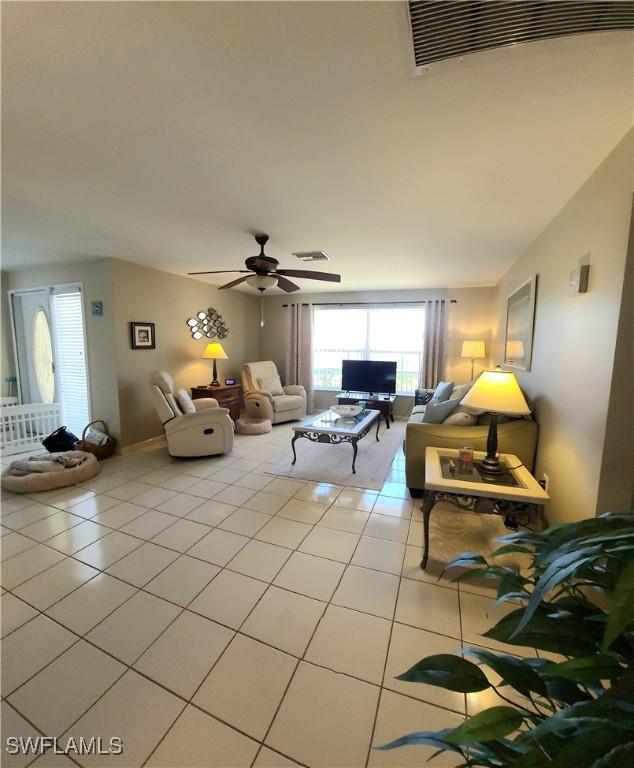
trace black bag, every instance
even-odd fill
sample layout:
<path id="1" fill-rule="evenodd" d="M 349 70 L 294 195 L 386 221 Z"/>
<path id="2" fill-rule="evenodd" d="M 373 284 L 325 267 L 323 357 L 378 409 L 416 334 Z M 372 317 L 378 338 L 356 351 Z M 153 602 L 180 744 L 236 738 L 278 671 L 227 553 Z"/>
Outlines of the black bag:
<path id="1" fill-rule="evenodd" d="M 61 426 L 42 441 L 43 446 L 51 453 L 61 452 L 73 450 L 78 439 L 73 433 L 68 430 L 66 426 Z"/>

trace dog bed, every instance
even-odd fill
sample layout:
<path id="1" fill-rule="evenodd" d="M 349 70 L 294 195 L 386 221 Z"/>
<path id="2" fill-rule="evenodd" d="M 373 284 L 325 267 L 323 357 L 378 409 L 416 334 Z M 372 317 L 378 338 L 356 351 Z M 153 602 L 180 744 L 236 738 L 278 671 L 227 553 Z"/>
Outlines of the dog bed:
<path id="1" fill-rule="evenodd" d="M 11 474 L 11 468 L 16 465 L 23 466 L 24 462 L 13 462 L 10 466 L 2 475 L 1 484 L 3 489 L 15 493 L 31 493 L 51 490 L 77 484 L 93 477 L 100 472 L 99 462 L 93 454 L 82 451 L 68 451 L 59 453 L 52 453 L 46 456 L 37 457 L 38 460 L 58 461 L 58 457 L 71 462 L 82 459 L 80 464 L 67 468 L 62 468 L 56 471 L 32 472 L 20 476 Z"/>
<path id="2" fill-rule="evenodd" d="M 265 434 L 271 431 L 272 424 L 270 419 L 260 419 L 244 417 L 240 417 L 236 422 L 236 432 L 245 435 L 252 435 Z"/>

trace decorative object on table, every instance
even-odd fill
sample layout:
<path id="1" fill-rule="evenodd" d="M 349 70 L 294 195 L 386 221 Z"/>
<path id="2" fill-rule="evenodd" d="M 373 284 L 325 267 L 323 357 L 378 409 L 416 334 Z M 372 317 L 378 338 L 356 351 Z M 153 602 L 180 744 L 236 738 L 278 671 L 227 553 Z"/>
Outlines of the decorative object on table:
<path id="1" fill-rule="evenodd" d="M 471 510 L 477 513 L 496 514 L 504 517 L 506 525 L 529 524 L 533 523 L 535 527 L 543 527 L 542 508 L 549 498 L 547 493 L 515 455 L 503 453 L 500 457 L 501 472 L 492 479 L 482 471 L 480 460 L 464 465 L 460 460 L 460 451 L 456 449 L 428 447 L 425 452 L 425 488 L 423 508 L 423 554 L 421 568 L 426 569 L 429 551 L 429 521 L 434 505 L 440 501 L 447 501 L 462 510 Z M 483 453 L 479 452 L 474 455 L 479 459 L 483 458 Z"/>
<path id="2" fill-rule="evenodd" d="M 462 343 L 461 357 L 471 359 L 471 381 L 474 381 L 474 363 L 475 359 L 480 359 L 486 356 L 485 340 L 464 340 Z"/>
<path id="3" fill-rule="evenodd" d="M 211 307 L 206 310 L 201 310 L 196 313 L 195 317 L 190 317 L 186 322 L 191 335 L 194 340 L 199 340 L 206 337 L 210 339 L 214 338 L 223 339 L 227 337 L 229 332 L 227 326 L 220 313 Z"/>
<path id="4" fill-rule="evenodd" d="M 226 386 L 232 386 L 236 385 L 237 381 L 233 378 L 225 378 L 225 380 L 224 382 Z"/>
<path id="5" fill-rule="evenodd" d="M 338 416 L 346 418 L 353 418 L 361 413 L 364 409 L 358 404 L 354 405 L 336 405 L 330 406 L 330 410 Z"/>
<path id="6" fill-rule="evenodd" d="M 498 442 L 497 425 L 499 415 L 505 415 L 518 417 L 527 416 L 531 413 L 514 374 L 510 371 L 503 371 L 499 366 L 494 370 L 484 371 L 461 401 L 462 406 L 491 413 L 491 417 L 487 440 L 487 454 L 478 465 L 480 472 L 490 477 L 494 477 L 504 472 L 503 468 L 497 455 Z"/>
<path id="7" fill-rule="evenodd" d="M 235 422 L 235 429 L 238 434 L 249 435 L 256 435 L 270 433 L 272 426 L 270 419 L 260 419 L 245 417 L 239 417 Z"/>
<path id="8" fill-rule="evenodd" d="M 3 489 L 16 493 L 33 493 L 52 490 L 77 484 L 93 477 L 100 472 L 100 467 L 96 457 L 90 453 L 72 450 L 52 453 L 44 456 L 32 456 L 27 459 L 14 462 L 3 472 L 1 484 Z"/>
<path id="9" fill-rule="evenodd" d="M 92 421 L 84 428 L 81 439 L 75 443 L 75 450 L 85 451 L 94 454 L 99 461 L 111 457 L 115 450 L 116 442 L 114 438 L 109 434 L 107 423 L 101 419 L 97 419 Z M 101 425 L 101 428 L 97 428 L 96 425 Z"/>
<path id="10" fill-rule="evenodd" d="M 155 324 L 146 322 L 130 322 L 131 349 L 155 349 Z"/>
<path id="11" fill-rule="evenodd" d="M 103 301 L 91 301 L 91 314 L 94 316 L 103 316 Z"/>
<path id="12" fill-rule="evenodd" d="M 221 385 L 214 387 L 209 385 L 197 386 L 191 388 L 191 398 L 195 400 L 203 398 L 211 398 L 215 399 L 220 407 L 225 408 L 229 411 L 231 417 L 234 422 L 240 417 L 242 405 L 242 388 L 239 384 L 229 385 Z"/>
<path id="13" fill-rule="evenodd" d="M 363 399 L 356 398 L 353 393 L 346 392 L 342 392 L 337 395 L 337 402 L 339 406 L 350 405 L 354 405 L 363 406 L 362 410 L 368 409 L 379 410 L 385 422 L 387 429 L 390 429 L 390 424 L 394 422 L 394 407 L 396 396 L 393 394 L 370 396 L 363 395 Z"/>
<path id="14" fill-rule="evenodd" d="M 61 426 L 52 433 L 42 440 L 42 445 L 51 453 L 57 453 L 74 450 L 78 439 L 66 426 Z"/>
<path id="15" fill-rule="evenodd" d="M 532 277 L 507 297 L 507 303 L 504 364 L 517 369 L 529 371 L 531 366 L 537 279 L 537 274 Z"/>
<path id="16" fill-rule="evenodd" d="M 497 604 L 506 603 L 501 620 L 482 635 L 502 647 L 502 653 L 479 647 L 464 648 L 461 655 L 439 654 L 423 658 L 396 678 L 404 683 L 428 684 L 470 696 L 479 703 L 457 727 L 452 715 L 447 728 L 404 735 L 378 749 L 391 749 L 408 745 L 432 746 L 435 752 L 449 752 L 447 764 L 485 768 L 504 766 L 598 766 L 613 768 L 630 765 L 634 747 L 634 729 L 631 721 L 634 626 L 632 619 L 632 578 L 634 567 L 633 511 L 605 515 L 551 528 L 543 532 L 520 532 L 502 537 L 489 562 L 478 554 L 466 553 L 454 559 L 447 567 L 459 571 L 452 581 L 487 579 L 497 590 Z M 500 565 L 500 557 L 509 552 L 521 552 L 529 561 L 519 573 L 515 568 Z M 426 756 L 411 754 L 411 764 L 423 764 Z M 462 657 L 471 655 L 477 664 Z"/>
<path id="17" fill-rule="evenodd" d="M 206 346 L 201 356 L 201 359 L 209 359 L 213 360 L 213 377 L 210 386 L 215 387 L 221 386 L 217 376 L 217 365 L 216 361 L 219 359 L 229 359 L 221 344 L 218 342 L 209 342 Z"/>
<path id="18" fill-rule="evenodd" d="M 474 461 L 474 451 L 472 446 L 464 446 L 459 449 L 459 455 L 458 457 L 461 464 L 466 465 L 472 465 Z"/>
<path id="19" fill-rule="evenodd" d="M 208 395 L 193 401 L 182 387 L 175 393 L 173 378 L 166 371 L 153 371 L 150 375 L 149 379 L 154 407 L 164 428 L 169 454 L 176 457 L 201 457 L 230 452 L 233 446 L 234 427 L 228 410 L 219 406 L 216 399 Z"/>

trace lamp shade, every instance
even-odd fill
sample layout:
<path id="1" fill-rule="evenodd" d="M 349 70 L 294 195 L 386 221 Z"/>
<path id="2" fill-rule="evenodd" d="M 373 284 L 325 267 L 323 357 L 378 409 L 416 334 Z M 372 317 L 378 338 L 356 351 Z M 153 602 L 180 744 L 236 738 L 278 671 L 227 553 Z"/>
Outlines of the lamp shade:
<path id="1" fill-rule="evenodd" d="M 464 340 L 462 344 L 462 349 L 461 356 L 464 358 L 482 358 L 486 356 L 485 351 L 485 341 L 481 340 Z"/>
<path id="2" fill-rule="evenodd" d="M 487 370 L 483 372 L 460 403 L 468 407 L 498 414 L 521 416 L 530 414 L 530 410 L 513 373 L 509 371 L 504 371 L 498 367 L 494 370 Z"/>
<path id="3" fill-rule="evenodd" d="M 201 356 L 202 359 L 228 359 L 228 357 L 222 346 L 219 342 L 209 342 L 205 348 Z"/>

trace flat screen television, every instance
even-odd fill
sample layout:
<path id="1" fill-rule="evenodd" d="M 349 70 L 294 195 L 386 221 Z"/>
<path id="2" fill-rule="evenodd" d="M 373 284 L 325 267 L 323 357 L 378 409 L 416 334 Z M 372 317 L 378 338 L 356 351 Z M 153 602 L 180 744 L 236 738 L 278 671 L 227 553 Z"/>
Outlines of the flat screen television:
<path id="1" fill-rule="evenodd" d="M 342 360 L 342 390 L 346 391 L 379 394 L 394 394 L 396 390 L 396 373 L 397 367 L 396 362 L 386 361 Z"/>

